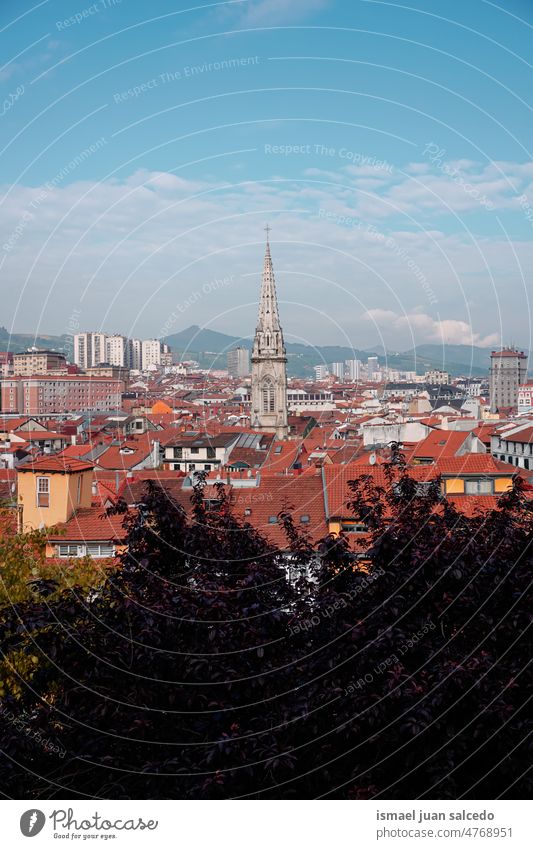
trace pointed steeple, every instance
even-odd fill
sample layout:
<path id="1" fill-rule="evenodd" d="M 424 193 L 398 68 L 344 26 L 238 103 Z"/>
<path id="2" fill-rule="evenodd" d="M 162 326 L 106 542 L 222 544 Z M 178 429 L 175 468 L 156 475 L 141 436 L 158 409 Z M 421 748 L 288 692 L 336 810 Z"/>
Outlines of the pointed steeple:
<path id="1" fill-rule="evenodd" d="M 254 352 L 258 355 L 267 353 L 272 356 L 285 356 L 285 352 L 282 329 L 280 323 L 274 273 L 268 235 L 271 227 L 266 225 L 267 237 L 263 269 L 259 309 L 254 348 Z"/>
<path id="2" fill-rule="evenodd" d="M 280 324 L 274 274 L 268 236 L 270 228 L 266 226 L 267 237 L 261 288 L 258 319 L 254 341 L 251 361 L 252 365 L 252 396 L 251 423 L 254 428 L 275 433 L 278 439 L 287 439 L 288 427 L 286 357 L 282 328 Z"/>

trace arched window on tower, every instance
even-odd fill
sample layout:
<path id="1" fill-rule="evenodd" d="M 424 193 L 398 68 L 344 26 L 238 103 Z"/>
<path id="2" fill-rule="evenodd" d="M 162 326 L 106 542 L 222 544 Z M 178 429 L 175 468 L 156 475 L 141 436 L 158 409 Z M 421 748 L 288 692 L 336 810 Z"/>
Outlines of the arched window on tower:
<path id="1" fill-rule="evenodd" d="M 271 378 L 267 377 L 263 382 L 262 391 L 262 396 L 263 412 L 274 412 L 275 408 L 274 391 L 274 387 Z"/>

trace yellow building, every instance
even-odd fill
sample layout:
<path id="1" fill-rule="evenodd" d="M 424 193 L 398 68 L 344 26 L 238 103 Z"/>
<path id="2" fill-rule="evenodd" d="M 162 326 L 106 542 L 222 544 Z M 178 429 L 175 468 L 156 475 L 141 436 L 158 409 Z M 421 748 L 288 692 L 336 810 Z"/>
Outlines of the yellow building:
<path id="1" fill-rule="evenodd" d="M 93 465 L 70 457 L 50 456 L 41 458 L 18 469 L 17 480 L 21 530 L 25 531 L 49 527 L 66 522 L 80 509 L 91 507 Z"/>

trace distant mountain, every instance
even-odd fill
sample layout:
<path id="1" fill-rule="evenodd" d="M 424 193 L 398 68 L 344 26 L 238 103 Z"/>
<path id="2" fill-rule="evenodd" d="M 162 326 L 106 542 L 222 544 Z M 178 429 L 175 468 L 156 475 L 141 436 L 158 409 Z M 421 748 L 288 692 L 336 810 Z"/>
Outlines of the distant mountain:
<path id="1" fill-rule="evenodd" d="M 472 367 L 487 372 L 490 365 L 490 357 L 491 349 L 467 345 L 448 345 L 427 344 L 418 346 L 413 350 L 404 353 L 404 356 L 408 355 L 420 357 L 430 360 L 449 370 L 452 365 L 456 365 L 467 371 Z"/>
<path id="2" fill-rule="evenodd" d="M 291 376 L 313 377 L 313 366 L 357 358 L 365 362 L 368 356 L 378 356 L 380 363 L 394 369 L 416 371 L 419 375 L 432 368 L 444 369 L 454 376 L 482 376 L 487 374 L 490 361 L 490 350 L 473 346 L 459 345 L 421 345 L 411 350 L 399 353 L 385 353 L 382 345 L 372 349 L 355 349 L 345 346 L 312 346 L 299 343 L 287 343 L 288 371 Z M 165 339 L 173 351 L 199 361 L 202 366 L 225 368 L 225 353 L 238 345 L 252 349 L 253 339 L 243 339 L 194 325 Z"/>
<path id="3" fill-rule="evenodd" d="M 222 353 L 238 345 L 251 348 L 252 344 L 250 340 L 241 340 L 237 337 L 230 336 L 216 331 L 201 328 L 197 325 L 193 325 L 180 332 L 164 338 L 164 341 L 170 346 L 173 351 L 182 352 L 197 352 Z"/>
<path id="4" fill-rule="evenodd" d="M 487 375 L 490 363 L 490 350 L 474 346 L 425 344 L 404 352 L 385 352 L 382 345 L 367 349 L 353 349 L 347 346 L 313 346 L 300 343 L 286 343 L 289 375 L 308 378 L 314 377 L 314 366 L 356 358 L 365 362 L 368 356 L 378 356 L 379 363 L 394 369 L 416 371 L 419 375 L 432 368 L 444 369 L 454 376 L 464 375 L 479 376 Z M 241 338 L 193 325 L 163 339 L 179 357 L 198 360 L 201 366 L 212 368 L 225 368 L 227 351 L 239 345 L 251 350 L 253 342 L 251 338 Z M 71 336 L 40 335 L 36 337 L 28 332 L 11 334 L 4 328 L 0 326 L 0 350 L 8 350 L 15 353 L 21 352 L 32 346 L 51 349 L 71 354 Z"/>
<path id="5" fill-rule="evenodd" d="M 36 336 L 29 333 L 16 333 L 10 334 L 5 327 L 0 327 L 0 350 L 5 350 L 14 353 L 24 352 L 28 348 L 34 346 L 40 348 L 64 352 L 71 350 L 71 337 L 65 335 L 61 336 L 45 335 Z"/>

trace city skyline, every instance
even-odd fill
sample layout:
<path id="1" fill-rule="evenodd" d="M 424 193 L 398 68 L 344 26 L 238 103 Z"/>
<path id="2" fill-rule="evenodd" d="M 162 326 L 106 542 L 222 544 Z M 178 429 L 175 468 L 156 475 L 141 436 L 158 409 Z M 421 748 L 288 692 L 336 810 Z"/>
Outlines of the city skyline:
<path id="1" fill-rule="evenodd" d="M 56 3 L 53 21 L 46 10 L 27 6 L 22 27 L 3 6 L 10 53 L 21 56 L 0 71 L 5 97 L 3 123 L 7 138 L 0 162 L 2 188 L 0 269 L 4 283 L 3 324 L 10 330 L 67 334 L 74 313 L 86 328 L 106 328 L 131 337 L 163 337 L 195 324 L 240 337 L 254 325 L 263 226 L 270 222 L 286 341 L 406 350 L 425 343 L 472 344 L 488 348 L 512 341 L 530 350 L 529 284 L 525 270 L 533 258 L 533 167 L 525 138 L 529 65 L 520 56 L 532 10 L 518 1 L 505 11 L 481 0 L 466 7 L 437 3 L 431 11 L 388 4 L 385 26 L 382 3 L 358 3 L 352 8 L 325 0 L 308 3 L 253 2 L 171 12 L 158 0 L 151 6 L 152 22 L 140 28 L 138 11 L 125 3 L 103 1 L 75 10 L 70 3 Z M 441 32 L 454 36 L 454 54 L 442 48 Z M 122 54 L 121 33 L 128 31 L 130 58 Z M 488 45 L 499 67 L 496 80 L 487 53 Z M 386 60 L 375 61 L 375 51 L 386 49 Z M 177 315 L 172 326 L 163 332 L 171 314 Z M 433 74 L 424 73 L 429 58 Z"/>

